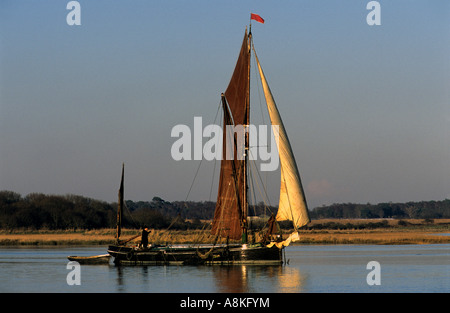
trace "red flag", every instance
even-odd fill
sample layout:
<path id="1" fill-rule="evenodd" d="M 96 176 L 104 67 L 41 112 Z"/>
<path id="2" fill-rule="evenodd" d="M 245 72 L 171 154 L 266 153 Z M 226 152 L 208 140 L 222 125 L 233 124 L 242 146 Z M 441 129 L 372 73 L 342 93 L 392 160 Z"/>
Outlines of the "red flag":
<path id="1" fill-rule="evenodd" d="M 251 13 L 251 19 L 252 19 L 256 21 L 264 24 L 264 19 L 259 16 L 259 15 Z"/>

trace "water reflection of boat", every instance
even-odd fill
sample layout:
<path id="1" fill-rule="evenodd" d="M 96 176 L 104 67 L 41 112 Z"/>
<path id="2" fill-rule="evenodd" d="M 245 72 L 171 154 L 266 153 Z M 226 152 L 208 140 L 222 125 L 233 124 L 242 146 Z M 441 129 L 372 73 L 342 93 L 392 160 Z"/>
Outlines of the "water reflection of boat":
<path id="1" fill-rule="evenodd" d="M 142 247 L 133 247 L 120 240 L 120 232 L 123 202 L 123 168 L 121 186 L 119 194 L 119 202 L 117 232 L 117 243 L 108 247 L 108 253 L 112 255 L 116 264 L 220 264 L 225 265 L 248 264 L 282 264 L 282 250 L 292 242 L 298 239 L 297 229 L 309 223 L 310 219 L 297 165 L 283 123 L 258 59 L 253 44 L 250 24 L 250 33 L 246 29 L 236 65 L 227 89 L 221 96 L 223 112 L 223 135 L 221 168 L 217 200 L 211 232 L 215 237 L 215 243 L 220 238 L 226 239 L 227 244 L 217 244 L 189 246 L 171 245 L 153 245 Z M 260 242 L 253 243 L 248 237 L 249 223 L 248 215 L 249 203 L 248 199 L 249 179 L 248 157 L 251 152 L 249 144 L 250 118 L 250 57 L 253 49 L 270 118 L 277 144 L 281 169 L 281 181 L 279 207 L 276 215 L 269 219 L 269 225 Z M 284 241 L 273 236 L 276 229 L 273 225 L 282 220 L 291 220 L 296 231 Z M 230 129 L 237 128 L 246 130 L 231 135 L 227 133 Z M 240 241 L 240 243 L 228 244 L 230 240 Z"/>
<path id="2" fill-rule="evenodd" d="M 302 274 L 298 268 L 287 266 L 288 267 L 283 267 L 279 274 L 278 278 L 279 286 L 279 290 L 276 292 L 291 293 L 295 293 L 303 291 L 303 289 L 306 280 L 306 276 Z"/>
<path id="3" fill-rule="evenodd" d="M 276 267 L 270 266 L 253 266 L 241 265 L 243 266 L 223 267 L 217 267 L 213 269 L 214 280 L 216 284 L 217 292 L 230 293 L 242 293 L 260 291 L 260 285 L 254 286 L 251 284 L 257 284 L 258 281 L 263 280 L 269 289 L 267 290 L 268 292 L 289 293 L 294 293 L 301 292 L 305 283 L 306 277 L 302 274 L 298 268 L 287 266 L 280 266 Z"/>

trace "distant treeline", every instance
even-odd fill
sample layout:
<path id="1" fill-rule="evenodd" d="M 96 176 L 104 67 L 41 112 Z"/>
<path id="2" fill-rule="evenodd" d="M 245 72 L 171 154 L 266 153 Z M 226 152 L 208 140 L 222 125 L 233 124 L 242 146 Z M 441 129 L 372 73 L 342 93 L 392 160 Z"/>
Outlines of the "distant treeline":
<path id="1" fill-rule="evenodd" d="M 0 191 L 0 228 L 5 229 L 27 228 L 36 229 L 87 229 L 112 228 L 116 227 L 117 209 L 117 203 L 110 203 L 75 195 L 49 195 L 33 193 L 23 197 L 18 193 L 10 191 Z M 129 228 L 139 228 L 145 225 L 151 228 L 162 229 L 169 227 L 176 229 L 200 228 L 204 226 L 201 220 L 211 220 L 214 215 L 215 202 L 209 202 L 179 201 L 169 202 L 155 196 L 151 201 L 141 201 L 135 202 L 127 199 L 124 211 L 123 226 Z M 440 201 L 431 201 L 400 203 L 360 204 L 336 204 L 314 208 L 311 212 L 311 219 L 330 218 L 419 218 L 423 219 L 444 218 L 450 218 L 450 199 Z M 249 215 L 259 216 L 263 215 L 268 216 L 272 213 L 276 214 L 276 207 L 267 207 L 262 203 L 250 207 Z"/>
<path id="2" fill-rule="evenodd" d="M 369 204 L 355 204 L 351 203 L 339 204 L 335 204 L 314 208 L 310 217 L 317 219 L 324 218 L 394 218 L 400 219 L 402 218 L 421 219 L 450 218 L 450 199 L 446 199 L 442 201 L 424 201 L 418 202 L 396 203 L 388 202 L 390 203 Z"/>

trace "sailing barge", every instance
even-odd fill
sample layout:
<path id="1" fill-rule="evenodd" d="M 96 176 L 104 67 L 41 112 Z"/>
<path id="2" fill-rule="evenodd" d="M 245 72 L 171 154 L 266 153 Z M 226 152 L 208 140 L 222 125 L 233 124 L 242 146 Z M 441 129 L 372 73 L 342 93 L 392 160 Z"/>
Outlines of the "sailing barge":
<path id="1" fill-rule="evenodd" d="M 269 221 L 273 223 L 284 220 L 292 220 L 294 227 L 294 232 L 285 240 L 272 241 L 271 231 L 276 227 L 269 225 L 269 231 L 262 242 L 254 243 L 248 243 L 248 201 L 247 195 L 248 183 L 247 170 L 249 143 L 249 135 L 247 130 L 244 134 L 244 140 L 238 140 L 233 135 L 234 142 L 231 149 L 235 151 L 244 151 L 244 156 L 239 157 L 235 152 L 233 158 L 226 158 L 226 133 L 223 131 L 223 156 L 221 162 L 219 188 L 211 233 L 217 237 L 227 238 L 227 244 L 192 245 L 147 245 L 146 247 L 130 246 L 119 239 L 123 209 L 123 167 L 122 171 L 122 179 L 119 191 L 118 218 L 116 239 L 118 243 L 109 246 L 108 253 L 113 257 L 116 264 L 136 264 L 144 265 L 187 264 L 203 265 L 218 264 L 224 265 L 245 264 L 276 264 L 281 265 L 283 261 L 283 250 L 292 241 L 298 240 L 298 229 L 310 222 L 310 219 L 297 165 L 283 123 L 258 59 L 252 43 L 251 24 L 249 33 L 246 29 L 236 65 L 229 84 L 225 92 L 221 94 L 221 100 L 224 116 L 223 125 L 250 125 L 250 57 L 253 49 L 265 97 L 270 118 L 277 144 L 281 169 L 281 180 L 279 206 L 276 217 L 272 217 Z M 240 240 L 240 243 L 228 244 L 228 240 Z M 236 146 L 243 142 L 246 147 L 241 148 Z"/>

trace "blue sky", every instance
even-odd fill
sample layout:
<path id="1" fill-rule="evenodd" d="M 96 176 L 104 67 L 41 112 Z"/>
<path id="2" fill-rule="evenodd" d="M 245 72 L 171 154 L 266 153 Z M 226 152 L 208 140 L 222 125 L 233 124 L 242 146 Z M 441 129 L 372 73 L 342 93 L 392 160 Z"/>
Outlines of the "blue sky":
<path id="1" fill-rule="evenodd" d="M 338 202 L 379 203 L 445 199 L 450 197 L 450 3 L 446 1 L 381 1 L 381 26 L 369 26 L 366 22 L 368 1 L 255 1 L 81 1 L 81 26 L 69 26 L 66 22 L 68 1 L 18 1 L 0 2 L 0 190 L 12 190 L 20 193 L 77 194 L 108 201 L 116 201 L 122 161 L 126 164 L 126 199 L 151 200 L 155 195 L 170 201 L 186 199 L 199 161 L 173 161 L 169 150 L 176 139 L 169 135 L 176 124 L 193 125 L 194 116 L 202 116 L 205 125 L 214 122 L 220 98 L 230 79 L 250 12 L 261 14 L 266 24 L 252 23 L 253 39 L 261 62 L 289 134 L 310 207 Z M 209 200 L 214 162 L 202 162 L 202 169 L 187 200 Z M 271 204 L 277 204 L 278 177 L 267 178 Z M 258 88 L 252 81 L 252 97 L 259 111 Z M 215 186 L 211 200 L 215 201 Z"/>

